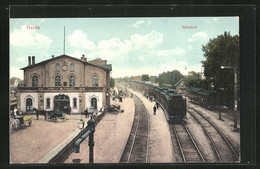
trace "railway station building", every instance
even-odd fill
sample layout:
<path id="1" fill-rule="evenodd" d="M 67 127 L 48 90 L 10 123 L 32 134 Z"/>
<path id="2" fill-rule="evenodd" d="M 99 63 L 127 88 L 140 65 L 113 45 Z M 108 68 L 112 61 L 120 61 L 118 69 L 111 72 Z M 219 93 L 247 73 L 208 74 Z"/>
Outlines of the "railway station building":
<path id="1" fill-rule="evenodd" d="M 92 107 L 97 110 L 99 110 L 103 107 L 109 104 L 110 98 L 109 99 L 110 81 L 110 73 L 112 70 L 112 65 L 107 63 L 107 61 L 99 58 L 88 62 L 84 55 L 79 59 L 69 56 L 64 54 L 56 57 L 52 56 L 51 58 L 35 64 L 35 56 L 28 56 L 28 65 L 20 69 L 24 71 L 24 86 L 18 86 L 17 91 L 17 109 L 26 112 L 32 112 L 33 108 L 49 111 L 51 110 L 58 109 L 63 110 L 65 106 L 71 106 L 71 113 L 81 113 L 87 108 Z"/>
<path id="2" fill-rule="evenodd" d="M 182 94 L 187 94 L 187 89 L 184 83 L 184 78 L 182 78 L 173 86 L 175 86 L 177 93 Z"/>

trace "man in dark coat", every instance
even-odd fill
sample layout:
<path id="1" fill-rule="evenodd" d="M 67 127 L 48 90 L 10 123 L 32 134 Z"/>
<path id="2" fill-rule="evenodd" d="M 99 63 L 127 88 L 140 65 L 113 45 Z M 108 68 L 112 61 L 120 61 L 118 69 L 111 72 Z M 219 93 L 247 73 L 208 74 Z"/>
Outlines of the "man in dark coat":
<path id="1" fill-rule="evenodd" d="M 156 114 L 156 108 L 155 104 L 153 108 L 154 114 L 155 116 Z"/>
<path id="2" fill-rule="evenodd" d="M 72 107 L 68 106 L 68 113 L 70 116 L 71 112 L 71 108 Z"/>
<path id="3" fill-rule="evenodd" d="M 157 110 L 159 106 L 159 103 L 157 101 L 156 104 Z"/>
<path id="4" fill-rule="evenodd" d="M 88 108 L 86 108 L 85 111 L 85 117 L 88 118 L 89 117 Z"/>

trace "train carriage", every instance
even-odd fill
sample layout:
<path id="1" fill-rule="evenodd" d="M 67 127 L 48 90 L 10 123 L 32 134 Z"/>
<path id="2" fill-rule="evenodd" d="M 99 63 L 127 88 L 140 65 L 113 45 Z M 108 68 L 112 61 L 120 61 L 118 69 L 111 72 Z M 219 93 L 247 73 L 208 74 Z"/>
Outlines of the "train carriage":
<path id="1" fill-rule="evenodd" d="M 129 86 L 135 90 L 137 90 L 141 92 L 147 96 L 151 97 L 163 107 L 167 113 L 167 116 L 170 118 L 166 120 L 175 120 L 173 119 L 179 120 L 183 120 L 183 119 L 186 115 L 186 99 L 184 98 L 173 89 L 162 88 L 154 85 L 143 82 L 137 81 L 132 81 L 128 83 Z"/>
<path id="2" fill-rule="evenodd" d="M 188 96 L 190 100 L 190 101 L 194 103 L 202 106 L 208 108 L 214 107 L 214 106 L 219 104 L 219 97 L 215 91 L 206 90 L 201 88 L 191 87 L 189 90 Z"/>

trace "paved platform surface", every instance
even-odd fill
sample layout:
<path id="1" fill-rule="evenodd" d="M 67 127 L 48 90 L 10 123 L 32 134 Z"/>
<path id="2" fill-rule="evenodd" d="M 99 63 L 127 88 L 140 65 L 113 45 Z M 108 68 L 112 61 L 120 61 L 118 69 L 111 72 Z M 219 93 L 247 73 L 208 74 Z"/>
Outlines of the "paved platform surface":
<path id="1" fill-rule="evenodd" d="M 131 129 L 134 116 L 134 112 L 135 108 L 134 103 L 132 98 L 125 98 L 122 103 L 118 102 L 113 102 L 110 104 L 120 104 L 123 110 L 124 108 L 124 113 L 112 114 L 106 114 L 100 123 L 96 127 L 96 131 L 94 137 L 95 141 L 94 152 L 94 163 L 119 163 L 122 154 L 124 149 Z M 149 113 L 150 119 L 149 151 L 149 156 L 148 163 L 171 163 L 175 161 L 173 148 L 172 147 L 171 137 L 169 128 L 163 112 L 161 109 L 158 109 L 157 114 L 153 116 L 153 107 L 156 102 L 150 102 L 140 94 L 136 92 L 134 92 L 142 101 L 145 105 Z M 88 138 L 80 145 L 80 154 L 72 153 L 64 163 L 72 163 L 74 159 L 81 159 L 81 163 L 89 163 L 89 155 Z"/>
<path id="2" fill-rule="evenodd" d="M 115 114 L 109 113 L 106 114 L 96 127 L 96 130 L 94 134 L 94 143 L 95 141 L 94 150 L 94 163 L 118 163 L 121 157 L 126 144 L 131 129 L 134 116 L 134 108 L 135 108 L 133 100 L 130 98 L 126 98 L 121 102 L 116 101 L 111 101 L 111 104 L 117 104 L 121 105 L 121 110 L 124 110 L 124 112 Z M 64 163 L 73 163 L 72 159 L 81 159 L 81 163 L 89 163 L 89 153 L 88 138 L 82 142 L 80 146 L 80 153 L 72 153 Z"/>
<path id="3" fill-rule="evenodd" d="M 130 89 L 128 89 L 132 92 L 141 99 L 141 100 L 145 105 L 146 108 L 149 113 L 150 119 L 150 123 L 149 144 L 149 155 L 148 162 L 153 163 L 171 163 L 175 162 L 174 149 L 173 149 L 171 137 L 170 130 L 163 111 L 161 108 L 157 109 L 156 114 L 157 115 L 154 115 L 153 110 L 155 103 L 153 100 L 152 102 L 147 99 L 141 94 Z"/>
<path id="4" fill-rule="evenodd" d="M 10 125 L 10 164 L 21 164 L 36 163 L 48 153 L 53 149 L 63 142 L 69 136 L 78 128 L 78 122 L 81 116 L 82 115 L 66 115 L 67 120 L 64 123 L 60 118 L 57 122 L 51 121 L 45 121 L 43 116 L 39 116 L 39 120 L 36 120 L 36 115 L 33 115 L 33 120 L 31 126 L 26 126 L 16 131 L 13 130 Z M 10 119 L 10 124 L 11 124 L 13 119 Z M 83 117 L 86 121 L 89 119 Z"/>

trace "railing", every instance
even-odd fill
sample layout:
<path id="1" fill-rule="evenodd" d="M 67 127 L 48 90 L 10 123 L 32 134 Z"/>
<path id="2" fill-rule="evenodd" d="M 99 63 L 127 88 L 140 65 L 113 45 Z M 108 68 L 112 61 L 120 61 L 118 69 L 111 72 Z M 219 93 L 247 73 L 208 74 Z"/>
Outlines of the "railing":
<path id="1" fill-rule="evenodd" d="M 60 152 L 56 152 L 58 153 L 51 159 L 50 160 L 48 163 L 52 164 L 59 163 L 63 163 L 69 155 L 73 152 L 75 144 L 75 142 L 90 128 L 86 127 L 74 138 L 74 139 L 69 142 L 71 143 L 68 143 Z M 95 126 L 101 121 L 104 116 L 106 112 L 102 113 L 101 115 L 94 118 L 95 122 Z"/>

